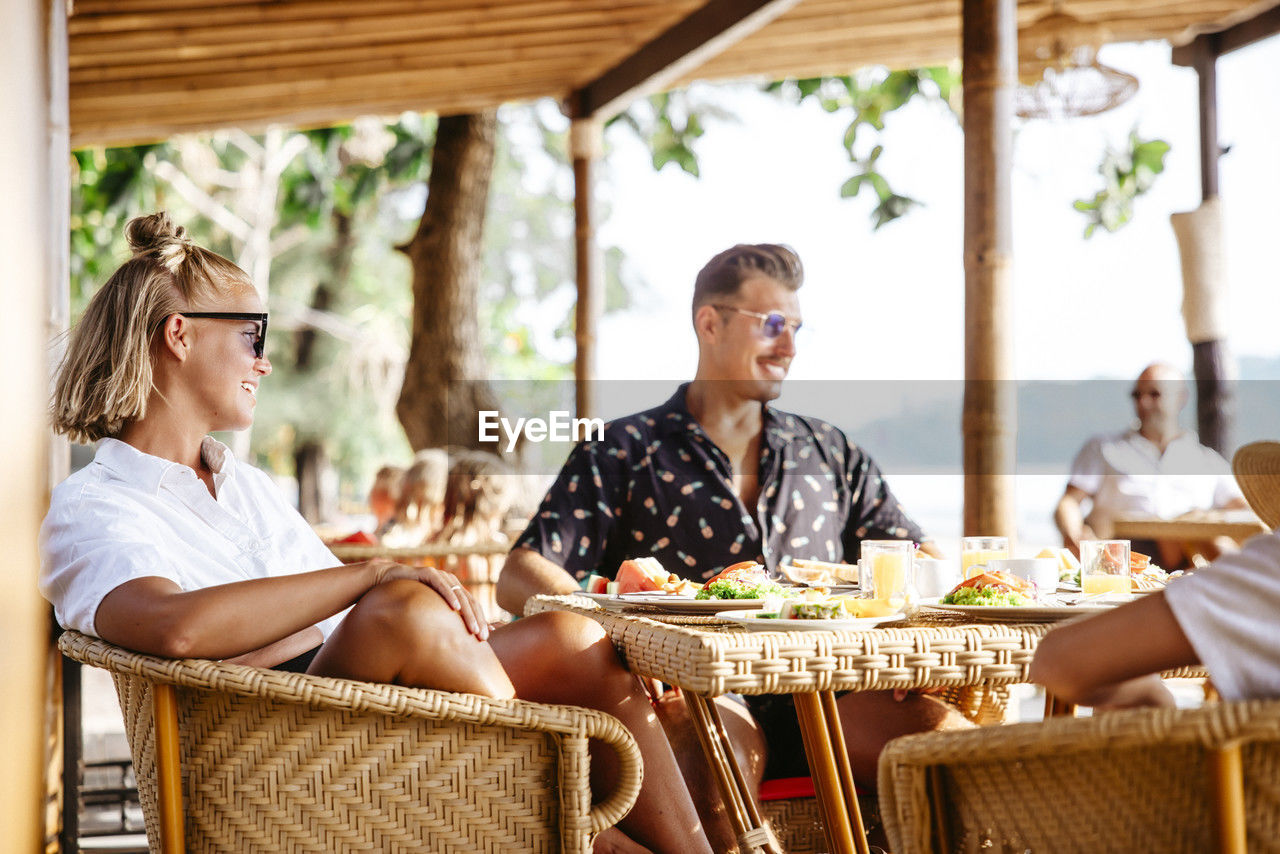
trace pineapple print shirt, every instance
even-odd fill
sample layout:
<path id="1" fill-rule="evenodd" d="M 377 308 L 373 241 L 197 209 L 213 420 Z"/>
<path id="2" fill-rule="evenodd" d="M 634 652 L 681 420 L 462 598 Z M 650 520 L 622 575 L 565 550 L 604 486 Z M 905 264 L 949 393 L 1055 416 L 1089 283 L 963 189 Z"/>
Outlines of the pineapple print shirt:
<path id="1" fill-rule="evenodd" d="M 662 406 L 608 423 L 603 439 L 577 443 L 516 546 L 531 548 L 580 579 L 593 572 L 612 578 L 624 559 L 653 556 L 670 572 L 701 582 L 737 561 L 756 560 L 772 569 L 795 558 L 856 562 L 862 539 L 925 539 L 924 533 L 900 506 L 873 460 L 830 423 L 765 407 L 760 464 L 760 493 L 756 508 L 746 508 L 733 489 L 729 457 L 715 445 L 686 408 L 686 383 Z"/>

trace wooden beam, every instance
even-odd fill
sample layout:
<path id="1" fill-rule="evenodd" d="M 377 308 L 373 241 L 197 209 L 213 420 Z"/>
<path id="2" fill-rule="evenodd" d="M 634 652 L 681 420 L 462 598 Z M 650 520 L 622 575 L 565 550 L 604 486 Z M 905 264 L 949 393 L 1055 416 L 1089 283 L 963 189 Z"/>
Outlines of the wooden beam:
<path id="1" fill-rule="evenodd" d="M 635 98 L 663 89 L 686 73 L 772 21 L 795 5 L 800 0 L 712 0 L 646 44 L 595 80 L 580 88 L 571 99 L 570 111 L 573 116 L 607 118 L 623 109 Z"/>
<path id="2" fill-rule="evenodd" d="M 962 419 L 964 484 L 963 534 L 1017 536 L 1012 490 L 1015 467 L 1016 409 L 1012 364 L 1012 247 L 1011 228 L 1012 98 L 1016 66 L 1015 0 L 963 0 L 964 200 L 965 338 L 965 385 Z"/>
<path id="3" fill-rule="evenodd" d="M 1173 64 L 1183 66 L 1194 66 L 1199 52 L 1209 50 L 1215 58 L 1224 55 L 1280 33 L 1280 5 L 1276 5 L 1251 18 L 1217 32 L 1199 35 L 1188 44 L 1174 48 L 1172 56 Z"/>

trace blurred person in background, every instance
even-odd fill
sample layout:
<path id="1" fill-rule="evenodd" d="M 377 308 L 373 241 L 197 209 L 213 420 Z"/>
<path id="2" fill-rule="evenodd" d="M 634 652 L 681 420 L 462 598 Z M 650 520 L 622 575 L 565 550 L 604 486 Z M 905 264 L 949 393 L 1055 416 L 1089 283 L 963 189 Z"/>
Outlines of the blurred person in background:
<path id="1" fill-rule="evenodd" d="M 440 527 L 443 519 L 443 509 L 449 464 L 448 454 L 444 449 L 432 448 L 419 451 L 405 474 L 402 488 L 394 515 L 381 539 L 383 545 L 391 548 L 414 547 L 424 544 Z"/>
<path id="2" fill-rule="evenodd" d="M 407 469 L 393 465 L 384 465 L 377 471 L 369 492 L 367 502 L 375 521 L 373 537 L 379 542 L 392 525 L 403 489 Z"/>
<path id="3" fill-rule="evenodd" d="M 1166 363 L 1156 362 L 1144 368 L 1130 391 L 1138 424 L 1118 433 L 1093 436 L 1075 457 L 1066 488 L 1053 516 L 1065 546 L 1078 556 L 1081 539 L 1111 539 L 1114 520 L 1120 516 L 1143 516 L 1170 519 L 1194 510 L 1243 509 L 1248 507 L 1224 459 L 1179 425 L 1179 417 L 1189 398 L 1186 382 L 1181 372 Z M 1165 570 L 1187 569 L 1191 553 L 1201 553 L 1209 561 L 1237 545 L 1223 537 L 1211 543 L 1192 544 L 1175 541 L 1134 541 L 1131 548 L 1154 558 Z M 1082 509 L 1085 500 L 1091 504 L 1087 517 Z"/>
<path id="4" fill-rule="evenodd" d="M 505 619 L 509 616 L 496 605 L 495 587 L 510 540 L 503 528 L 517 489 L 515 476 L 501 459 L 492 454 L 479 451 L 463 451 L 455 455 L 449 470 L 443 504 L 443 522 L 441 528 L 428 538 L 428 542 L 453 547 L 498 547 L 503 553 L 447 555 L 435 564 L 457 575 L 474 595 L 491 620 Z"/>

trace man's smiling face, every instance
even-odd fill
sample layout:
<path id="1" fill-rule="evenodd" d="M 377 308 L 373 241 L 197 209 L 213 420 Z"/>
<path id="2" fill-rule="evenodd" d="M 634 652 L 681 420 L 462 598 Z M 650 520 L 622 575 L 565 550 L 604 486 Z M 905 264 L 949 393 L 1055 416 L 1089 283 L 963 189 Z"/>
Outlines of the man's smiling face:
<path id="1" fill-rule="evenodd" d="M 801 319 L 797 292 L 767 276 L 757 275 L 744 280 L 735 295 L 717 300 L 719 323 L 714 340 L 709 342 L 709 352 L 714 378 L 734 383 L 744 397 L 765 402 L 777 398 L 781 392 L 781 385 L 796 354 L 795 330 Z M 761 318 L 744 312 L 762 315 L 778 312 L 785 316 L 787 322 L 780 334 L 772 338 L 767 337 Z"/>

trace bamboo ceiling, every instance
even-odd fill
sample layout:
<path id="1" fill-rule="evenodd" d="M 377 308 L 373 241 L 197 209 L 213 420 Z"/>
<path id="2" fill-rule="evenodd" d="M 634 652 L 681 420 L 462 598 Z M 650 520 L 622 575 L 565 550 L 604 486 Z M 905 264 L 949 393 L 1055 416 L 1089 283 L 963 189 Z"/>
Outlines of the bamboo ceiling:
<path id="1" fill-rule="evenodd" d="M 959 54 L 960 0 L 533 0 L 121 0 L 73 0 L 68 25 L 72 143 L 76 146 L 160 139 L 178 132 L 236 125 L 250 128 L 276 122 L 298 125 L 337 123 L 361 114 L 392 114 L 408 109 L 452 114 L 547 96 L 567 100 L 605 80 L 612 84 L 591 105 L 620 104 L 659 64 L 670 67 L 667 82 L 761 76 L 772 78 L 842 73 L 869 64 L 909 67 L 952 60 Z M 1272 0 L 1067 0 L 1063 9 L 1081 18 L 1107 22 L 1116 41 L 1165 39 L 1180 45 L 1199 32 L 1222 29 L 1277 3 Z M 719 22 L 746 7 L 756 15 L 679 65 L 671 65 L 689 47 L 676 36 L 693 31 L 699 41 L 711 39 Z M 1051 10 L 1051 2 L 1019 2 L 1020 24 Z"/>

